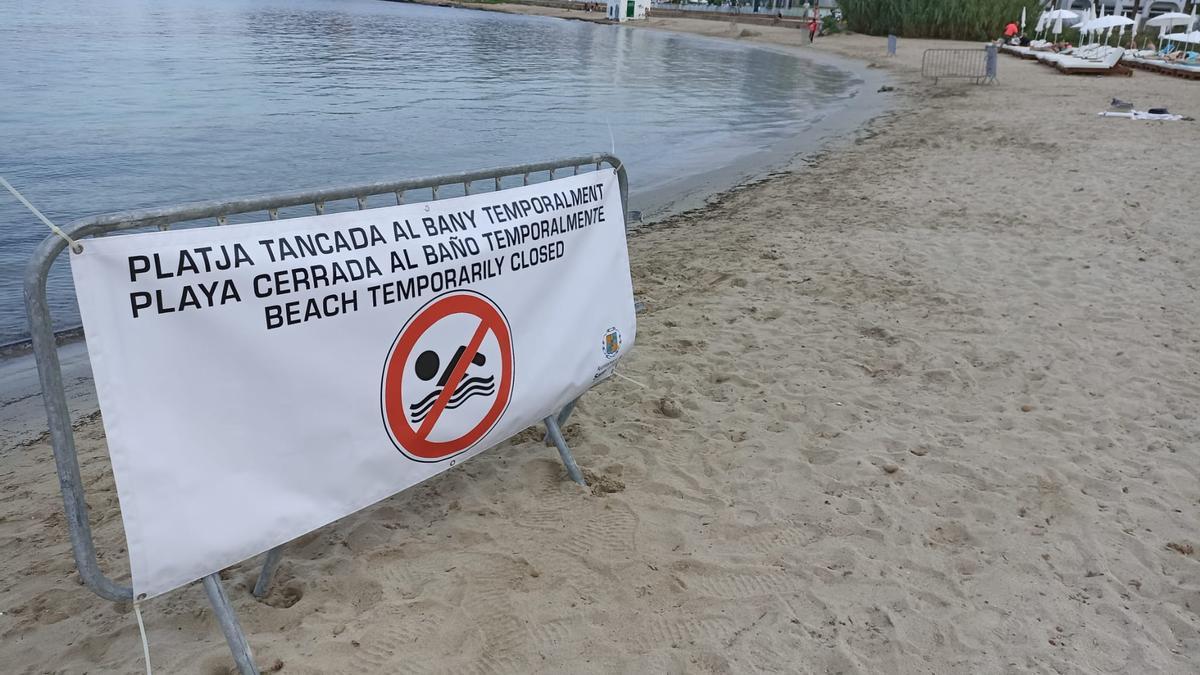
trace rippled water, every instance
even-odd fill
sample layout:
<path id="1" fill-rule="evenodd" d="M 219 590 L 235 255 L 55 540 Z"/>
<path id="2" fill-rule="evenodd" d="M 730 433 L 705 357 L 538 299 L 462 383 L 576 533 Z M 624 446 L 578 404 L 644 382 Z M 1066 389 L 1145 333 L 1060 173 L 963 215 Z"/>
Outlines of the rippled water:
<path id="1" fill-rule="evenodd" d="M 672 186 L 713 168 L 777 154 L 814 120 L 845 104 L 858 83 L 845 72 L 774 51 L 688 36 L 579 22 L 363 0 L 0 0 L 0 171 L 53 219 L 60 222 L 107 211 L 185 201 L 462 170 L 607 150 L 613 142 L 630 173 L 634 194 L 669 193 Z M 20 282 L 26 259 L 47 230 L 0 192 L 0 344 L 26 335 Z M 50 293 L 58 326 L 78 323 L 68 271 L 63 264 L 52 275 Z"/>

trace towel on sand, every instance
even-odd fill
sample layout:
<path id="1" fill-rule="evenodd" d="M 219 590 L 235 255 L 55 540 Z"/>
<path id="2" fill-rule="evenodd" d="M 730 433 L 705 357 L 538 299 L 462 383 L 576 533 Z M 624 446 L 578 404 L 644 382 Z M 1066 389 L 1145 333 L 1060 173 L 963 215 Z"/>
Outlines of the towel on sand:
<path id="1" fill-rule="evenodd" d="M 1133 110 L 1126 112 L 1107 111 L 1098 113 L 1100 116 L 1111 117 L 1119 117 L 1138 120 L 1148 120 L 1177 121 L 1185 119 L 1182 115 L 1174 114 L 1155 114 L 1142 111 Z"/>

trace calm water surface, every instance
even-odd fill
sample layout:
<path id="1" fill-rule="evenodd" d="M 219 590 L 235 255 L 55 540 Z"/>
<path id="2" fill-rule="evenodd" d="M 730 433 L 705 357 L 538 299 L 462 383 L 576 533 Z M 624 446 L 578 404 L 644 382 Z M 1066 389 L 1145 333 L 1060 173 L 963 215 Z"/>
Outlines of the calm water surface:
<path id="1" fill-rule="evenodd" d="M 776 157 L 814 121 L 845 107 L 860 83 L 844 71 L 798 59 L 785 53 L 681 35 L 562 20 L 418 6 L 371 0 L 0 0 L 0 171 L 59 224 L 101 212 L 194 200 L 462 170 L 609 150 L 612 144 L 627 166 L 636 198 L 666 194 L 692 176 L 716 167 Z M 25 261 L 47 230 L 4 193 L 0 193 L 0 344 L 26 336 L 21 281 Z M 63 263 L 52 275 L 50 294 L 58 327 L 78 323 L 69 272 Z"/>

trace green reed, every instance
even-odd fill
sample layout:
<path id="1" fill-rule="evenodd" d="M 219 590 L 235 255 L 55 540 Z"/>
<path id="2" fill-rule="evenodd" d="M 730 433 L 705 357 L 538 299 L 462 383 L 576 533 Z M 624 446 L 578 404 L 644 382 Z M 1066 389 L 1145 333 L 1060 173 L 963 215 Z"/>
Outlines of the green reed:
<path id="1" fill-rule="evenodd" d="M 877 35 L 895 34 L 902 37 L 916 37 L 973 40 L 994 39 L 1002 34 L 1004 26 L 1011 21 L 1018 21 L 1022 6 L 1027 10 L 1027 32 L 1031 32 L 1041 10 L 1041 3 L 1037 0 L 838 0 L 849 29 L 856 32 Z"/>

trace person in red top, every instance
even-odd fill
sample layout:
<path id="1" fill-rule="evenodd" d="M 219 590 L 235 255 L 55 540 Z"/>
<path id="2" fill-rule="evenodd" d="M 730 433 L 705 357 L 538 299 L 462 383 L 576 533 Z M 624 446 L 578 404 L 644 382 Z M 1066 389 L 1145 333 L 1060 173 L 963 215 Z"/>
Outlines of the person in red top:
<path id="1" fill-rule="evenodd" d="M 1005 38 L 1011 38 L 1017 35 L 1020 31 L 1019 26 L 1014 22 L 1010 22 L 1005 28 L 1004 33 Z"/>
<path id="2" fill-rule="evenodd" d="M 819 25 L 816 16 L 813 16 L 809 22 L 809 33 L 810 43 L 812 43 L 818 31 Z"/>

